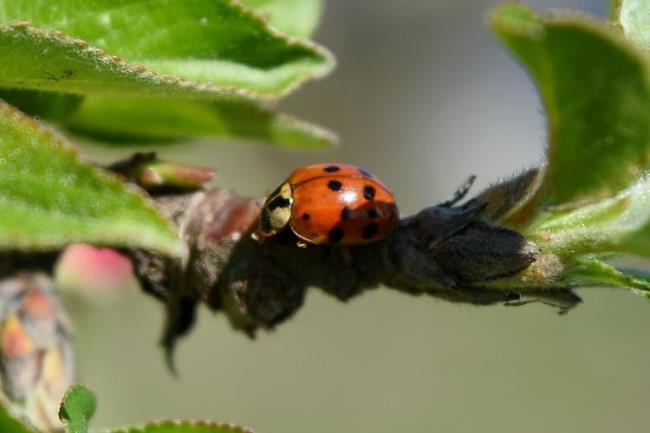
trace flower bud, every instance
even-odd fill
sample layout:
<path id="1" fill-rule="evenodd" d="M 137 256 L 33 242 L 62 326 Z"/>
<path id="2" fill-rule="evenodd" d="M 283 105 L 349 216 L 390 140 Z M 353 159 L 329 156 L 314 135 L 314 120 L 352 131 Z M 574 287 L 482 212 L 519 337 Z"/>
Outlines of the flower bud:
<path id="1" fill-rule="evenodd" d="M 63 293 L 70 293 L 81 294 L 85 300 L 98 304 L 110 303 L 122 299 L 129 289 L 137 289 L 137 283 L 133 275 L 133 269 L 130 260 L 113 249 L 107 248 L 99 248 L 84 244 L 74 244 L 67 247 L 61 255 L 58 261 L 55 272 L 57 289 Z"/>
<path id="2" fill-rule="evenodd" d="M 58 431 L 63 428 L 58 418 L 58 407 L 65 392 L 74 380 L 74 359 L 70 340 L 71 334 L 69 322 L 58 297 L 54 291 L 51 279 L 44 274 L 22 274 L 16 277 L 0 280 L 0 363 L 2 382 L 2 391 L 12 404 L 11 411 L 22 418 L 26 418 L 35 427 L 44 431 Z"/>
<path id="3" fill-rule="evenodd" d="M 145 190 L 155 192 L 163 190 L 185 191 L 198 189 L 213 179 L 216 174 L 213 169 L 160 160 L 155 153 L 137 153 L 129 159 L 112 164 L 109 169 L 122 175 Z"/>

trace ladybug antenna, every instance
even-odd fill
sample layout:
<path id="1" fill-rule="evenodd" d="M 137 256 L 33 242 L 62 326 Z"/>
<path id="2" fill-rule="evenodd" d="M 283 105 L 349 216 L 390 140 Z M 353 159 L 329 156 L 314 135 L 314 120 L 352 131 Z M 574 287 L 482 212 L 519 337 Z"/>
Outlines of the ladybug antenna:
<path id="1" fill-rule="evenodd" d="M 470 175 L 466 180 L 455 192 L 452 198 L 440 204 L 439 206 L 444 207 L 451 207 L 457 203 L 465 197 L 471 188 L 476 179 L 476 175 Z"/>

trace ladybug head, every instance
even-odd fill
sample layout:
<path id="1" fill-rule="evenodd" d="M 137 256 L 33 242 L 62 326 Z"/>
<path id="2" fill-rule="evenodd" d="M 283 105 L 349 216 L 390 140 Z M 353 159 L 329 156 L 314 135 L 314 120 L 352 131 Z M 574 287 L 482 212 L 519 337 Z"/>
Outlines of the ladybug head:
<path id="1" fill-rule="evenodd" d="M 257 240 L 262 240 L 266 237 L 273 235 L 285 228 L 289 223 L 291 215 L 291 209 L 293 202 L 291 186 L 289 182 L 285 182 L 273 191 L 267 198 L 262 208 L 259 227 L 254 236 Z"/>

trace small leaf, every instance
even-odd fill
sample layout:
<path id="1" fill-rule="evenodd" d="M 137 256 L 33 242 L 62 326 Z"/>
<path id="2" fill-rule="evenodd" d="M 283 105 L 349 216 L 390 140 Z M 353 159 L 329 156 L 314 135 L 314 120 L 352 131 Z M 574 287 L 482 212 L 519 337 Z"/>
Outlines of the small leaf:
<path id="1" fill-rule="evenodd" d="M 304 37 L 310 37 L 313 33 L 318 24 L 323 9 L 321 0 L 242 0 L 243 3 L 251 7 L 262 16 L 267 19 L 272 26 L 288 35 Z"/>
<path id="2" fill-rule="evenodd" d="M 543 185 L 536 199 L 543 206 L 563 206 L 564 209 L 613 196 L 633 182 L 649 167 L 650 159 L 650 66 L 644 54 L 607 25 L 581 15 L 564 14 L 551 18 L 541 18 L 523 6 L 511 5 L 497 9 L 492 18 L 493 29 L 529 71 L 538 88 L 547 113 L 549 129 L 548 166 Z"/>
<path id="3" fill-rule="evenodd" d="M 570 266 L 562 277 L 564 283 L 571 286 L 584 287 L 592 286 L 631 289 L 636 293 L 650 299 L 650 275 L 641 271 L 634 269 L 618 269 L 594 257 L 584 257 L 579 259 L 571 266 Z"/>
<path id="4" fill-rule="evenodd" d="M 650 3 L 646 0 L 618 0 L 612 3 L 611 9 L 612 11 L 613 19 L 618 22 L 628 38 L 636 42 L 646 48 L 650 48 Z"/>
<path id="5" fill-rule="evenodd" d="M 133 427 L 110 430 L 110 433 L 253 433 L 252 430 L 242 427 L 230 424 L 206 422 L 196 421 L 198 422 L 188 421 L 166 421 L 158 423 L 150 423 L 140 427 Z"/>
<path id="6" fill-rule="evenodd" d="M 639 290 L 644 293 L 650 293 L 650 279 L 642 276 L 633 274 L 634 271 L 622 271 L 594 257 L 582 257 L 570 266 L 562 277 L 563 281 L 572 286 L 584 287 L 588 286 L 613 287 Z"/>
<path id="7" fill-rule="evenodd" d="M 327 51 L 305 40 L 289 38 L 270 28 L 263 19 L 233 0 L 193 0 L 189 1 L 153 0 L 145 2 L 137 0 L 79 2 L 71 0 L 59 0 L 55 8 L 40 2 L 0 0 L 0 47 L 0 86 L 8 88 L 24 88 L 84 94 L 118 94 L 136 96 L 168 95 L 213 98 L 235 94 L 244 94 L 265 98 L 282 96 L 306 80 L 326 75 L 333 67 L 333 59 Z"/>
<path id="8" fill-rule="evenodd" d="M 614 197 L 564 213 L 542 213 L 523 231 L 527 238 L 537 243 L 541 250 L 568 257 L 584 254 L 607 253 L 625 253 L 650 257 L 650 177 L 646 176 Z"/>
<path id="9" fill-rule="evenodd" d="M 179 256 L 183 251 L 183 247 L 174 227 L 138 194 L 131 190 L 115 177 L 84 163 L 51 132 L 0 100 L 0 249 L 58 249 L 69 243 L 79 242 L 143 248 Z"/>
<path id="10" fill-rule="evenodd" d="M 60 419 L 66 426 L 69 433 L 88 433 L 88 424 L 95 412 L 97 403 L 94 395 L 89 389 L 82 385 L 74 385 L 67 390 L 60 407 L 59 414 Z"/>
<path id="11" fill-rule="evenodd" d="M 97 139 L 110 142 L 153 142 L 182 140 L 191 137 L 207 136 L 237 140 L 245 140 L 269 144 L 284 148 L 307 149 L 318 149 L 330 147 L 336 142 L 336 137 L 330 132 L 319 127 L 284 114 L 278 113 L 241 98 L 211 102 L 175 99 L 129 98 L 110 98 L 88 97 L 81 105 L 64 123 L 72 131 Z"/>
<path id="12" fill-rule="evenodd" d="M 621 273 L 633 283 L 628 286 L 634 289 L 636 293 L 650 299 L 650 274 L 641 270 L 627 268 L 617 269 Z"/>

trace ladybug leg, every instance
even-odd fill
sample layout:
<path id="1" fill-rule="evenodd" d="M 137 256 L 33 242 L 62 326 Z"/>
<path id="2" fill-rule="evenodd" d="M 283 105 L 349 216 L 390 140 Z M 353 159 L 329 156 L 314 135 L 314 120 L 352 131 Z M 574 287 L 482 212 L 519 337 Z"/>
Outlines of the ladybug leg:
<path id="1" fill-rule="evenodd" d="M 455 191 L 454 196 L 450 199 L 440 204 L 439 206 L 444 207 L 451 207 L 457 203 L 465 197 L 471 188 L 473 184 L 476 179 L 476 175 L 472 175 L 467 178 L 465 182 Z"/>
<path id="2" fill-rule="evenodd" d="M 352 253 L 350 252 L 350 248 L 347 247 L 342 245 L 337 245 L 333 248 L 332 253 L 335 253 L 342 259 L 345 266 L 350 266 L 352 263 Z"/>
<path id="3" fill-rule="evenodd" d="M 260 230 L 256 230 L 251 234 L 251 238 L 259 244 L 263 244 L 266 237 Z"/>
<path id="4" fill-rule="evenodd" d="M 339 250 L 341 253 L 341 257 L 343 257 L 343 263 L 345 263 L 345 266 L 350 266 L 352 263 L 352 253 L 350 253 L 350 248 L 346 247 L 340 247 Z"/>
<path id="5" fill-rule="evenodd" d="M 569 289 L 555 289 L 557 290 L 537 293 L 533 292 L 525 299 L 515 300 L 504 303 L 505 306 L 521 306 L 536 302 L 554 307 L 558 309 L 558 314 L 563 315 L 567 313 L 578 305 L 582 300 L 576 293 Z"/>
<path id="6" fill-rule="evenodd" d="M 299 248 L 303 248 L 303 249 L 308 247 L 308 243 L 303 240 L 299 239 L 298 241 L 297 239 L 296 246 Z"/>

